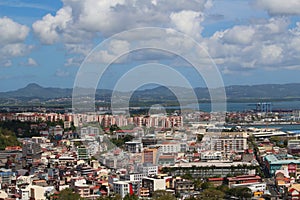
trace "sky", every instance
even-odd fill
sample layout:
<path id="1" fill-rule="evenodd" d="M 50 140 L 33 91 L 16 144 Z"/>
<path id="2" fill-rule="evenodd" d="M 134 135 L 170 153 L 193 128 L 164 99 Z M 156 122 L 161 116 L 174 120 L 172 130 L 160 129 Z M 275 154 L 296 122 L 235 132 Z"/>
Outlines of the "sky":
<path id="1" fill-rule="evenodd" d="M 57 0 L 0 0 L 0 91 L 15 90 L 24 87 L 30 83 L 36 83 L 46 87 L 52 87 L 73 88 L 79 69 L 84 66 L 84 61 L 90 56 L 93 49 L 116 34 L 136 28 L 156 27 L 179 31 L 196 41 L 201 47 L 205 49 L 220 73 L 225 85 L 249 85 L 275 83 L 299 83 L 300 71 L 300 0 L 292 0 L 171 0 Z M 145 51 L 130 53 L 110 64 L 100 81 L 98 87 L 103 88 L 113 88 L 117 81 L 127 72 L 135 66 L 145 63 L 159 63 L 172 66 L 181 74 L 186 77 L 193 87 L 206 86 L 201 76 L 196 75 L 194 67 L 184 63 L 182 57 L 159 51 Z M 108 62 L 121 52 L 126 52 L 133 44 L 138 46 L 146 42 L 145 38 L 153 44 L 173 45 L 187 54 L 195 50 L 178 37 L 173 40 L 169 40 L 154 33 L 143 32 L 143 40 L 139 41 L 139 36 L 132 34 L 110 42 L 105 48 L 97 52 L 95 62 Z"/>

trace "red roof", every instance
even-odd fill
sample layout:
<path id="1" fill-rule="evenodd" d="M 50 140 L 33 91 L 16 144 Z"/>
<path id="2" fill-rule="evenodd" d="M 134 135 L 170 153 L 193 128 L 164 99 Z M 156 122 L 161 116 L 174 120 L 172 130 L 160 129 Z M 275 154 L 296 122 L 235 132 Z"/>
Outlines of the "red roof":
<path id="1" fill-rule="evenodd" d="M 251 175 L 253 176 L 250 175 L 248 176 L 244 176 L 230 177 L 226 178 L 230 181 L 239 181 L 246 180 L 261 179 L 261 177 L 259 176 Z"/>
<path id="2" fill-rule="evenodd" d="M 135 131 L 131 130 L 118 130 L 115 132 L 120 133 L 133 133 Z"/>
<path id="3" fill-rule="evenodd" d="M 91 187 L 91 189 L 99 189 L 101 187 L 99 186 L 93 186 L 95 187 Z"/>
<path id="4" fill-rule="evenodd" d="M 208 178 L 208 181 L 223 181 L 225 179 L 223 178 Z"/>
<path id="5" fill-rule="evenodd" d="M 103 194 L 107 194 L 107 192 L 103 190 L 99 191 Z"/>

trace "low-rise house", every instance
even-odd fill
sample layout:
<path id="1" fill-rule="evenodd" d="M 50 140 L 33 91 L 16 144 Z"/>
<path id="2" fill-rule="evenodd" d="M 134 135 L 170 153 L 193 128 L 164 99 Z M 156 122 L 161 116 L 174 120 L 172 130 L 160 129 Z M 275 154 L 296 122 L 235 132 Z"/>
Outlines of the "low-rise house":
<path id="1" fill-rule="evenodd" d="M 184 195 L 182 194 L 186 193 L 194 192 L 194 185 L 193 181 L 184 179 L 175 179 L 174 183 L 174 187 L 175 193 L 179 195 Z"/>
<path id="2" fill-rule="evenodd" d="M 289 199 L 293 200 L 297 200 L 300 199 L 300 184 L 295 184 L 291 185 L 288 189 L 288 195 Z"/>
<path id="3" fill-rule="evenodd" d="M 242 175 L 244 176 L 228 177 L 226 178 L 226 182 L 230 188 L 233 184 L 243 184 L 260 183 L 261 181 L 261 177 L 256 175 Z"/>
<path id="4" fill-rule="evenodd" d="M 223 184 L 225 179 L 226 178 L 221 177 L 219 178 L 209 178 L 208 177 L 207 182 L 212 183 L 214 187 L 217 187 Z"/>

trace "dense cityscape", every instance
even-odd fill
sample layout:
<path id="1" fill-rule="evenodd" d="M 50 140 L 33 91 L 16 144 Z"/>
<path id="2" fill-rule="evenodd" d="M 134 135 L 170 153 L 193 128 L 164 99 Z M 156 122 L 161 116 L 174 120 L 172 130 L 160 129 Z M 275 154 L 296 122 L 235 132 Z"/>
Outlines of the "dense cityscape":
<path id="1" fill-rule="evenodd" d="M 41 0 L 0 0 L 0 200 L 300 200 L 300 0 Z"/>
<path id="2" fill-rule="evenodd" d="M 298 157 L 300 150 L 299 130 L 280 130 L 286 126 L 297 126 L 300 122 L 300 110 L 295 110 L 276 112 L 255 109 L 250 111 L 238 112 L 226 112 L 226 123 L 211 123 L 211 113 L 197 111 L 186 113 L 175 112 L 168 114 L 155 114 L 130 116 L 93 113 L 85 114 L 34 112 L 6 112 L 0 114 L 1 159 L 0 180 L 1 188 L 0 199 L 20 199 L 24 200 L 35 199 L 66 199 L 70 198 L 75 199 L 206 199 L 289 199 L 299 198 L 299 171 L 300 161 Z"/>

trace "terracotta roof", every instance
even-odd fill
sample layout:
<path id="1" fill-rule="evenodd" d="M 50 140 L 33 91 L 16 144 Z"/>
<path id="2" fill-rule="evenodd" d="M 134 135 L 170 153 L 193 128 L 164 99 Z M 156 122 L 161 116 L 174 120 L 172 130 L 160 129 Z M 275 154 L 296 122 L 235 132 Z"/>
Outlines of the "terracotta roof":
<path id="1" fill-rule="evenodd" d="M 225 179 L 223 178 L 208 178 L 208 181 L 223 181 Z"/>

